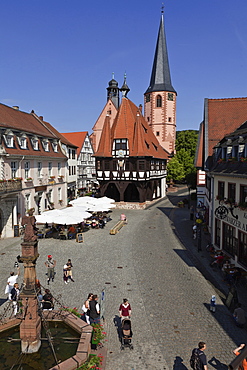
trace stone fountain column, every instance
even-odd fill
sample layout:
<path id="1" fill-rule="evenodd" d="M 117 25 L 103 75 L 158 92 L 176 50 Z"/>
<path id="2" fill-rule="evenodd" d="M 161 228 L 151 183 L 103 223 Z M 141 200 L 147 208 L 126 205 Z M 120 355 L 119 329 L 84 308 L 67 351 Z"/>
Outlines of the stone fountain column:
<path id="1" fill-rule="evenodd" d="M 22 225 L 25 225 L 24 241 L 21 243 L 22 249 L 22 254 L 19 258 L 19 261 L 24 263 L 24 286 L 20 295 L 23 307 L 23 318 L 21 322 L 20 327 L 21 351 L 27 353 L 34 353 L 39 350 L 41 343 L 40 337 L 41 335 L 41 319 L 38 313 L 38 302 L 35 290 L 36 276 L 36 261 L 39 255 L 38 252 L 38 245 L 37 236 L 35 232 L 35 218 L 33 215 L 34 210 L 30 210 L 29 215 L 22 218 Z"/>

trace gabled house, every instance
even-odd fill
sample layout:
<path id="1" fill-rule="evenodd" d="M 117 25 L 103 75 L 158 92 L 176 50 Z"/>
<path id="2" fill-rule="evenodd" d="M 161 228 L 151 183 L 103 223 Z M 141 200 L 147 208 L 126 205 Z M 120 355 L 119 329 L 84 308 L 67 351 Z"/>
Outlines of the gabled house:
<path id="1" fill-rule="evenodd" d="M 78 147 L 67 139 L 66 137 L 56 130 L 53 126 L 46 122 L 43 123 L 60 139 L 60 143 L 62 152 L 66 155 L 67 159 L 66 171 L 64 179 L 65 183 L 66 181 L 67 191 L 67 197 L 65 201 L 63 203 L 67 205 L 67 201 L 71 200 L 75 198 L 77 194 L 77 149 Z M 61 182 L 61 178 L 60 176 L 60 180 Z"/>
<path id="2" fill-rule="evenodd" d="M 88 132 L 84 131 L 85 132 L 79 132 L 63 133 L 62 135 L 72 143 L 77 146 L 77 186 L 78 194 L 80 195 L 93 189 L 96 182 L 96 178 L 95 159 L 93 156 L 94 153 L 93 148 Z"/>
<path id="3" fill-rule="evenodd" d="M 67 159 L 61 148 L 60 139 L 48 125 L 44 122 L 42 117 L 38 117 L 34 112 L 28 113 L 20 111 L 18 107 L 9 107 L 3 104 L 0 104 L 0 180 L 0 233 L 3 238 L 14 236 L 14 226 L 18 227 L 20 219 L 30 208 L 35 208 L 35 213 L 39 213 L 46 209 L 62 207 L 59 200 L 66 199 L 66 183 L 60 180 L 60 176 L 65 176 Z"/>

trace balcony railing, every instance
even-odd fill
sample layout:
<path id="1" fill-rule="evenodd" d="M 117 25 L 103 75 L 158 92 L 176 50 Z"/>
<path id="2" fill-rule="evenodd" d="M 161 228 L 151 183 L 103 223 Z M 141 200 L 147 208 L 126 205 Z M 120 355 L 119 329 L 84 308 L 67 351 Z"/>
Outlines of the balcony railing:
<path id="1" fill-rule="evenodd" d="M 20 180 L 0 180 L 0 193 L 6 193 L 17 192 L 22 190 L 22 181 Z"/>

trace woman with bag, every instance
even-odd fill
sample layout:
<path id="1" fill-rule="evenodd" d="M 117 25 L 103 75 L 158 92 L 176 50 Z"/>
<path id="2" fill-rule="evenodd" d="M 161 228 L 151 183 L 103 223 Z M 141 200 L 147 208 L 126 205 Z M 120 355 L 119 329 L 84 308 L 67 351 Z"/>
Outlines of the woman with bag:
<path id="1" fill-rule="evenodd" d="M 90 312 L 90 306 L 89 302 L 92 300 L 93 294 L 94 293 L 89 293 L 87 300 L 85 301 L 82 307 L 82 311 L 85 313 L 81 316 L 82 320 L 83 320 L 89 324 L 90 324 L 90 320 L 89 316 Z"/>

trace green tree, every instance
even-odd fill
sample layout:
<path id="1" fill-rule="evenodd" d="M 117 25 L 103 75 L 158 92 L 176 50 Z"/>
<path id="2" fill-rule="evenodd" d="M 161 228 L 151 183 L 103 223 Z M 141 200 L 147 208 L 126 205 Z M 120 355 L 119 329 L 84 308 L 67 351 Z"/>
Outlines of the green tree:
<path id="1" fill-rule="evenodd" d="M 195 188 L 196 184 L 196 169 L 194 165 L 195 154 L 197 145 L 198 136 L 198 132 L 194 130 L 184 130 L 186 131 L 181 131 L 177 133 L 176 146 L 176 155 L 168 162 L 167 171 L 168 172 L 167 176 L 168 182 L 171 178 L 175 181 L 182 181 L 184 180 L 194 188 Z"/>
<path id="2" fill-rule="evenodd" d="M 170 181 L 170 180 L 179 181 L 183 180 L 185 176 L 183 166 L 176 157 L 175 155 L 168 163 L 167 168 L 167 180 Z"/>
<path id="3" fill-rule="evenodd" d="M 186 131 L 182 131 L 178 132 L 175 147 L 176 145 L 176 152 L 178 152 L 182 149 L 184 149 L 193 156 L 195 156 L 196 149 L 197 145 L 198 136 L 198 132 L 194 130 L 184 130 Z"/>

